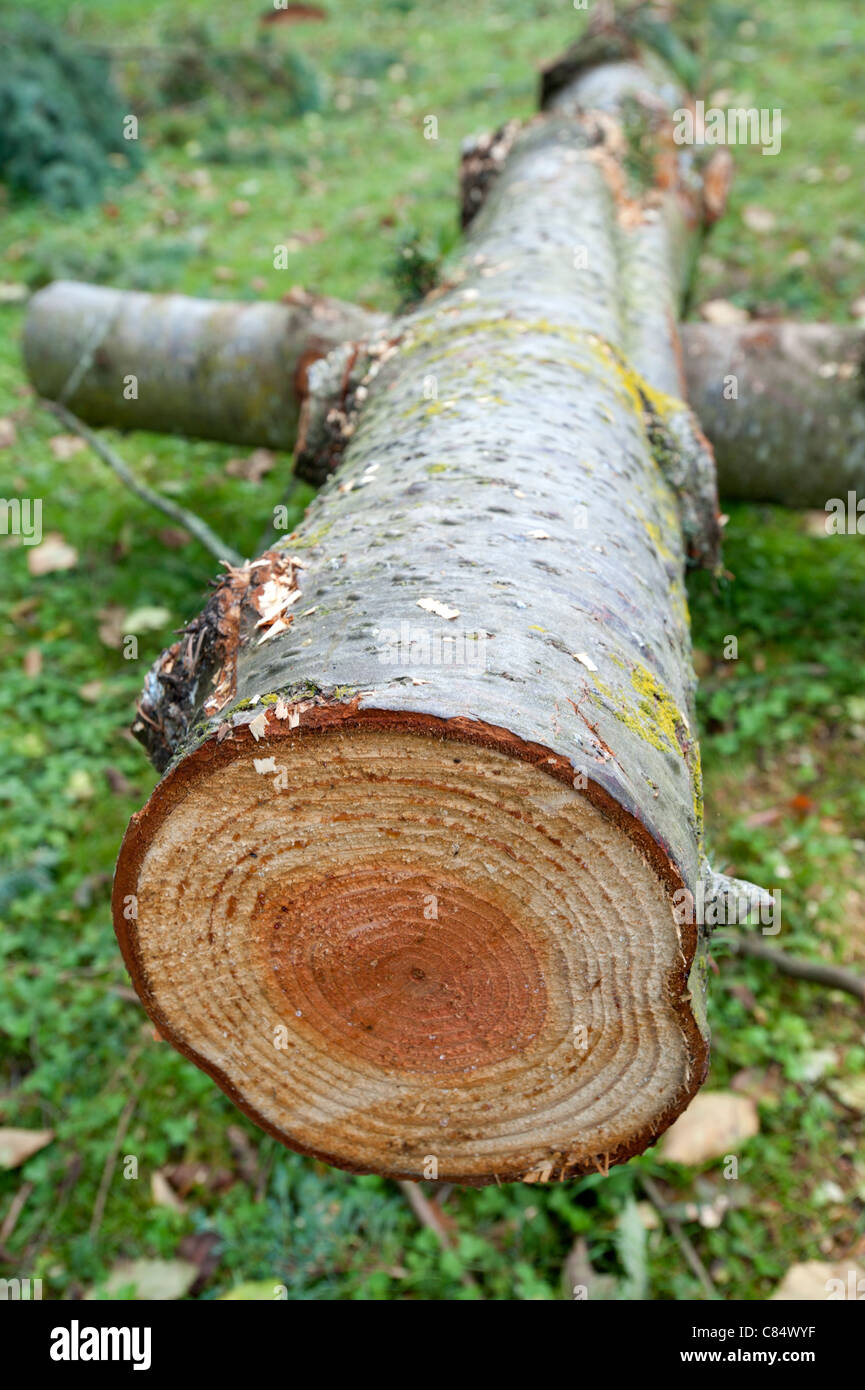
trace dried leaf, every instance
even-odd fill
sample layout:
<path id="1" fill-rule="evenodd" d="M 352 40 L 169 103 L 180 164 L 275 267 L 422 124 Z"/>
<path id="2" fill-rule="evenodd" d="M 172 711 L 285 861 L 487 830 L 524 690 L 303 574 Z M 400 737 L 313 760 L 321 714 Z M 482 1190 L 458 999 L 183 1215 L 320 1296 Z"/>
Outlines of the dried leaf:
<path id="1" fill-rule="evenodd" d="M 166 626 L 172 619 L 173 615 L 167 608 L 155 606 L 143 606 L 126 614 L 123 629 L 125 634 L 139 634 L 154 631 L 158 631 Z"/>
<path id="2" fill-rule="evenodd" d="M 703 303 L 700 307 L 700 314 L 704 321 L 716 324 L 742 324 L 749 321 L 749 315 L 746 310 L 723 299 L 715 299 Z"/>
<path id="3" fill-rule="evenodd" d="M 189 1260 L 142 1259 L 124 1259 L 115 1264 L 105 1281 L 96 1289 L 92 1289 L 85 1294 L 85 1300 L 93 1300 L 105 1293 L 116 1297 L 125 1288 L 133 1286 L 136 1299 L 144 1301 L 168 1301 L 182 1298 L 190 1291 L 198 1276 L 198 1267 Z"/>
<path id="4" fill-rule="evenodd" d="M 94 680 L 79 687 L 77 693 L 84 700 L 89 703 L 94 703 L 98 701 L 102 694 L 104 689 L 104 685 L 102 681 Z"/>
<path id="5" fill-rule="evenodd" d="M 174 1190 L 161 1170 L 155 1170 L 151 1178 L 151 1196 L 154 1204 L 181 1213 L 185 1211 L 185 1206 Z"/>
<path id="6" fill-rule="evenodd" d="M 0 1128 L 0 1168 L 10 1169 L 18 1167 L 51 1142 L 54 1137 L 54 1130 L 31 1130 L 11 1128 Z"/>
<path id="7" fill-rule="evenodd" d="M 747 205 L 743 210 L 742 217 L 745 224 L 749 229 L 759 234 L 764 235 L 774 230 L 776 223 L 775 215 L 768 209 L 755 205 Z"/>
<path id="8" fill-rule="evenodd" d="M 225 471 L 229 476 L 241 478 L 253 483 L 258 484 L 264 476 L 272 470 L 276 462 L 276 455 L 271 451 L 264 448 L 257 448 L 247 458 L 232 458 L 225 466 Z"/>
<path id="9" fill-rule="evenodd" d="M 813 1260 L 791 1266 L 776 1290 L 771 1296 L 771 1301 L 819 1301 L 847 1299 L 857 1300 L 865 1296 L 865 1268 L 851 1260 L 842 1260 L 832 1263 Z"/>
<path id="10" fill-rule="evenodd" d="M 113 794 L 126 797 L 136 795 L 136 788 L 131 784 L 122 771 L 116 768 L 109 766 L 104 769 L 105 777 Z"/>
<path id="11" fill-rule="evenodd" d="M 48 442 L 54 458 L 60 461 L 66 461 L 87 447 L 85 441 L 79 436 L 75 434 L 59 434 L 50 438 Z"/>
<path id="12" fill-rule="evenodd" d="M 52 532 L 46 534 L 42 542 L 37 546 L 29 548 L 27 557 L 28 569 L 31 575 L 39 577 L 50 573 L 72 569 L 78 564 L 78 551 L 68 544 L 60 533 Z"/>
<path id="13" fill-rule="evenodd" d="M 111 604 L 99 610 L 98 615 L 100 622 L 98 633 L 101 641 L 107 646 L 113 649 L 119 649 L 126 630 L 125 625 L 126 611 L 123 607 Z"/>
<path id="14" fill-rule="evenodd" d="M 861 1074 L 849 1077 L 834 1078 L 827 1082 L 827 1087 L 836 1099 L 850 1110 L 865 1115 L 865 1077 Z"/>
<path id="15" fill-rule="evenodd" d="M 696 1165 L 734 1151 L 760 1130 L 756 1104 L 747 1096 L 730 1092 L 704 1092 L 699 1093 L 666 1133 L 662 1141 L 661 1156 L 665 1161 Z"/>
<path id="16" fill-rule="evenodd" d="M 30 291 L 26 284 L 19 282 L 5 282 L 0 282 L 0 304 L 6 304 L 23 303 L 29 297 Z M 11 254 L 7 252 L 7 258 Z"/>
<path id="17" fill-rule="evenodd" d="M 31 679 L 35 679 L 41 674 L 43 662 L 42 652 L 40 648 L 36 647 L 31 647 L 26 651 L 23 662 L 23 669 L 26 676 Z"/>

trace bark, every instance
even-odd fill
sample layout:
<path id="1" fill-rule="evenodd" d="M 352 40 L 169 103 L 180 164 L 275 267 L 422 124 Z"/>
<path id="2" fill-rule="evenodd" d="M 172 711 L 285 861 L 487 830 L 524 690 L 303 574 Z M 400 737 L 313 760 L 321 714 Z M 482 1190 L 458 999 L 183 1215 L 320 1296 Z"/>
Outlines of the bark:
<path id="1" fill-rule="evenodd" d="M 280 449 L 293 448 L 309 364 L 347 339 L 377 331 L 385 316 L 351 305 L 295 290 L 282 303 L 209 301 L 180 295 L 155 295 L 58 280 L 36 293 L 30 303 L 23 336 L 24 363 L 33 386 L 42 397 L 60 402 L 90 424 L 165 432 Z"/>
<path id="2" fill-rule="evenodd" d="M 758 321 L 740 327 L 690 323 L 683 326 L 688 396 L 715 449 L 720 493 L 724 496 L 822 509 L 830 499 L 865 490 L 865 330 L 854 326 Z"/>
<path id="3" fill-rule="evenodd" d="M 652 384 L 626 361 L 627 344 L 656 307 L 629 299 L 634 232 L 651 216 L 658 276 L 674 276 L 679 243 L 700 220 L 673 153 L 667 151 L 667 189 L 629 190 L 623 178 L 620 119 L 626 94 L 655 107 L 673 95 L 668 74 L 632 62 L 585 70 L 557 90 L 553 108 L 516 134 L 444 289 L 363 349 L 344 347 L 311 368 L 304 449 L 310 462 L 342 460 L 295 535 L 221 581 L 206 610 L 150 672 L 135 730 L 168 773 L 128 828 L 113 895 L 118 936 L 138 991 L 161 1033 L 208 1072 L 257 1123 L 289 1145 L 351 1170 L 472 1183 L 550 1180 L 607 1168 L 652 1144 L 698 1090 L 707 1070 L 704 931 L 686 905 L 704 881 L 717 892 L 702 851 L 700 778 L 684 575 L 687 554 L 715 565 L 719 538 L 712 462 L 682 401 L 666 389 L 679 381 L 672 283 L 657 286 L 664 319 Z M 604 119 L 581 110 L 602 91 L 608 104 Z"/>

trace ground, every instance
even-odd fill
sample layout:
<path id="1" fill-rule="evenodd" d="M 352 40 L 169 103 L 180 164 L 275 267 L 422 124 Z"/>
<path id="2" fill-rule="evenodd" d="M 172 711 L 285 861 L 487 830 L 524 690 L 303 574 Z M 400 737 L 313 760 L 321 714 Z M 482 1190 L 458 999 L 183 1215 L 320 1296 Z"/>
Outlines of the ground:
<path id="1" fill-rule="evenodd" d="M 109 881 L 124 826 L 156 780 L 127 730 L 144 671 L 179 625 L 198 611 L 215 566 L 210 556 L 129 495 L 92 453 L 50 444 L 59 428 L 28 396 L 17 343 L 24 310 L 11 290 L 1 307 L 0 410 L 17 437 L 0 451 L 0 494 L 43 497 L 46 526 L 78 549 L 76 567 L 33 580 L 19 539 L 2 537 L 0 798 L 1 1124 L 55 1130 L 53 1142 L 0 1179 L 3 1274 L 44 1278 L 45 1297 L 70 1298 L 100 1287 L 120 1258 L 192 1256 L 202 1271 L 190 1297 L 215 1298 L 243 1284 L 301 1299 L 562 1298 L 564 1261 L 578 1236 L 607 1291 L 665 1299 L 703 1296 L 674 1238 L 651 1218 L 640 1175 L 657 1180 L 724 1298 L 765 1299 L 792 1263 L 865 1252 L 865 1170 L 862 1105 L 850 1087 L 865 1065 L 860 1011 L 854 1000 L 732 956 L 719 935 L 710 992 L 713 1090 L 733 1086 L 758 1098 L 761 1130 L 739 1150 L 739 1181 L 727 1181 L 718 1160 L 687 1168 L 650 1153 L 613 1172 L 569 1184 L 450 1192 L 443 1207 L 454 1247 L 445 1254 L 392 1182 L 348 1176 L 287 1152 L 246 1122 L 207 1078 L 156 1038 L 128 985 L 109 921 Z M 140 96 L 146 170 L 87 211 L 55 214 L 36 202 L 9 205 L 0 250 L 3 288 L 62 276 L 225 297 L 277 297 L 296 284 L 392 310 L 407 276 L 399 248 L 410 239 L 420 277 L 456 240 L 456 167 L 462 137 L 533 111 L 537 65 L 569 43 L 584 18 L 563 0 L 497 0 L 496 5 L 379 0 L 361 7 L 330 3 L 327 23 L 273 26 L 272 43 L 303 55 L 320 84 L 320 108 L 302 116 L 218 99 L 170 107 L 153 103 L 148 65 L 127 59 L 119 74 Z M 689 589 L 698 663 L 708 836 L 715 866 L 783 890 L 783 947 L 801 954 L 865 967 L 865 537 L 824 535 L 822 517 L 730 504 L 723 581 L 698 574 Z M 845 321 L 865 287 L 865 246 L 861 240 L 864 16 L 839 0 L 806 7 L 767 0 L 749 6 L 685 4 L 682 28 L 705 44 L 704 92 L 722 104 L 781 108 L 786 126 L 777 157 L 738 147 L 731 207 L 702 253 L 694 304 L 720 297 L 756 312 Z M 225 472 L 237 449 L 140 434 L 114 441 L 140 476 L 203 516 L 245 553 L 254 553 L 285 487 L 286 457 L 256 484 Z M 178 8 L 166 1 L 80 0 L 64 25 L 77 38 L 129 47 L 159 43 Z M 206 21 L 221 45 L 252 45 L 258 11 L 223 0 L 185 0 L 187 22 Z M 117 635 L 138 628 L 138 658 L 126 660 Z M 163 1171 L 183 1194 L 182 1210 L 164 1204 Z M 63 25 L 68 6 L 42 0 L 42 18 Z M 288 245 L 290 270 L 274 270 L 274 246 Z M 423 139 L 426 116 L 438 116 L 438 140 Z M 727 636 L 738 638 L 738 659 L 724 659 Z"/>

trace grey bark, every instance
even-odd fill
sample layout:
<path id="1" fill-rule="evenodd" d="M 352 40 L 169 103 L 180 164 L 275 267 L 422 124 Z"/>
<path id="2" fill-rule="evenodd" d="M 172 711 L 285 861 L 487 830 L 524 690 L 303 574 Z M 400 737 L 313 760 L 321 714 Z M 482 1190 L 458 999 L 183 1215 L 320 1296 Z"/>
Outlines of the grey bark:
<path id="1" fill-rule="evenodd" d="M 60 402 L 89 424 L 149 430 L 279 449 L 293 448 L 309 364 L 347 339 L 364 337 L 384 323 L 384 316 L 338 301 L 295 291 L 282 303 L 228 302 L 120 290 L 75 282 L 56 281 L 38 292 L 30 302 L 23 335 L 24 362 L 32 384 L 42 397 Z"/>
<path id="2" fill-rule="evenodd" d="M 720 494 L 728 497 L 776 502 L 791 507 L 823 508 L 829 499 L 865 491 L 865 330 L 854 326 L 758 321 L 744 325 L 684 324 L 682 331 L 688 397 L 715 449 Z"/>

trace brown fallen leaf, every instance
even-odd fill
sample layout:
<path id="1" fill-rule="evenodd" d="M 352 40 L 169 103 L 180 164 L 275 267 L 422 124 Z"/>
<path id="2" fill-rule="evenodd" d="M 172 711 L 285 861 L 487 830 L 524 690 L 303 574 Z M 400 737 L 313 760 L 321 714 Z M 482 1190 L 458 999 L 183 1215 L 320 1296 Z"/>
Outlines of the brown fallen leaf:
<path id="1" fill-rule="evenodd" d="M 699 308 L 700 315 L 704 321 L 716 324 L 742 324 L 748 322 L 750 316 L 746 310 L 723 299 L 705 301 Z"/>
<path id="2" fill-rule="evenodd" d="M 768 209 L 755 205 L 748 205 L 743 209 L 742 218 L 743 222 L 749 229 L 761 235 L 765 235 L 774 230 L 776 223 L 775 215 Z"/>
<path id="3" fill-rule="evenodd" d="M 9 1169 L 18 1167 L 54 1140 L 54 1130 L 32 1130 L 12 1128 L 0 1128 L 0 1168 Z"/>
<path id="4" fill-rule="evenodd" d="M 170 527 L 164 527 L 157 534 L 161 543 L 168 548 L 174 550 L 178 550 L 183 548 L 190 543 L 191 538 L 188 532 L 180 528 Z"/>
<path id="5" fill-rule="evenodd" d="M 705 220 L 710 226 L 722 215 L 725 209 L 732 181 L 734 165 L 732 155 L 728 149 L 718 149 L 712 154 L 703 171 L 703 204 Z"/>
<path id="6" fill-rule="evenodd" d="M 40 545 L 28 549 L 27 563 L 30 574 L 37 578 L 50 573 L 73 569 L 78 563 L 78 554 L 76 549 L 68 544 L 60 533 L 51 532 L 46 534 Z"/>
<path id="7" fill-rule="evenodd" d="M 865 1268 L 849 1259 L 832 1262 L 825 1262 L 813 1260 L 793 1265 L 787 1271 L 779 1286 L 771 1296 L 771 1301 L 799 1301 L 858 1300 L 865 1297 Z"/>
<path id="8" fill-rule="evenodd" d="M 85 441 L 76 434 L 59 434 L 48 439 L 49 447 L 55 459 L 64 462 L 87 447 Z"/>
<path id="9" fill-rule="evenodd" d="M 80 698 L 89 703 L 94 703 L 98 701 L 102 694 L 105 686 L 101 680 L 94 680 L 79 687 L 77 692 Z"/>
<path id="10" fill-rule="evenodd" d="M 745 824 L 747 828 L 757 828 L 774 824 L 782 817 L 782 810 L 777 807 L 773 807 L 752 813 L 746 820 Z"/>
<path id="11" fill-rule="evenodd" d="M 256 448 L 245 458 L 232 458 L 225 464 L 225 471 L 229 476 L 241 478 L 256 484 L 275 466 L 276 458 L 273 452 L 264 448 Z"/>
<path id="12" fill-rule="evenodd" d="M 748 1096 L 722 1091 L 704 1091 L 699 1093 L 663 1137 L 660 1156 L 666 1161 L 694 1165 L 731 1153 L 760 1131 L 756 1104 Z"/>
<path id="13" fill-rule="evenodd" d="M 245 1131 L 239 1125 L 229 1125 L 226 1133 L 238 1173 L 244 1182 L 254 1187 L 259 1175 L 259 1163 L 257 1149 Z"/>
<path id="14" fill-rule="evenodd" d="M 125 627 L 126 609 L 118 605 L 111 604 L 97 611 L 100 621 L 98 632 L 100 640 L 107 646 L 113 649 L 119 649 L 125 634 Z"/>
<path id="15" fill-rule="evenodd" d="M 109 766 L 104 769 L 104 774 L 112 793 L 119 796 L 128 797 L 136 794 L 136 789 L 119 769 Z"/>
<path id="16" fill-rule="evenodd" d="M 15 625 L 27 623 L 33 618 L 40 605 L 40 600 L 38 596 L 31 595 L 14 604 L 9 610 L 9 617 Z"/>
<path id="17" fill-rule="evenodd" d="M 826 511 L 813 509 L 804 511 L 799 518 L 801 528 L 807 536 L 818 539 L 825 539 L 830 533 L 827 528 L 827 523 L 830 515 Z"/>
<path id="18" fill-rule="evenodd" d="M 320 6 L 303 3 L 285 3 L 276 8 L 269 9 L 259 16 L 259 24 L 266 25 L 284 23 L 293 23 L 309 21 L 323 21 L 327 19 L 327 11 Z"/>
<path id="19" fill-rule="evenodd" d="M 865 1076 L 861 1075 L 834 1078 L 827 1081 L 827 1087 L 835 1098 L 849 1110 L 861 1114 L 865 1114 Z"/>
<path id="20" fill-rule="evenodd" d="M 0 448 L 9 447 L 15 443 L 17 436 L 16 426 L 10 417 L 0 417 Z"/>
<path id="21" fill-rule="evenodd" d="M 167 1166 L 162 1171 L 174 1190 L 184 1199 L 196 1188 L 217 1192 L 227 1191 L 237 1181 L 235 1176 L 229 1169 L 212 1169 L 201 1163 L 187 1162 Z"/>
<path id="22" fill-rule="evenodd" d="M 178 1246 L 178 1255 L 192 1262 L 198 1270 L 198 1275 L 190 1291 L 193 1295 L 199 1293 L 216 1271 L 219 1265 L 218 1251 L 221 1245 L 221 1238 L 215 1231 L 201 1231 L 185 1235 Z"/>
<path id="23" fill-rule="evenodd" d="M 161 1170 L 155 1170 L 151 1177 L 151 1194 L 154 1205 L 161 1206 L 179 1213 L 185 1212 L 185 1206 Z"/>
<path id="24" fill-rule="evenodd" d="M 733 1091 L 748 1096 L 755 1102 L 768 1101 L 777 1102 L 784 1083 L 783 1072 L 778 1064 L 772 1064 L 765 1070 L 756 1067 L 740 1069 L 732 1078 L 730 1085 Z"/>
<path id="25" fill-rule="evenodd" d="M 23 669 L 26 676 L 31 679 L 35 679 L 41 674 L 43 662 L 43 658 L 41 649 L 37 647 L 31 647 L 26 651 L 23 662 Z"/>

